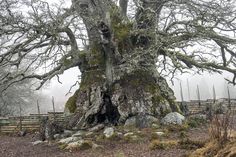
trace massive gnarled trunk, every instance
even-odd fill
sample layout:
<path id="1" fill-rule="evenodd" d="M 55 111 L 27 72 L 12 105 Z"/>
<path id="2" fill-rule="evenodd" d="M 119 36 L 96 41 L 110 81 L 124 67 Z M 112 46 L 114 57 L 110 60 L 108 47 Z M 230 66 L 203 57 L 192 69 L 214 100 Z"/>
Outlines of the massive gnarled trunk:
<path id="1" fill-rule="evenodd" d="M 174 102 L 175 98 L 173 92 L 168 86 L 164 78 L 160 76 L 155 65 L 156 61 L 157 49 L 154 54 L 150 52 L 153 50 L 152 43 L 156 42 L 154 35 L 156 18 L 158 20 L 158 12 L 161 4 L 156 4 L 152 6 L 156 13 L 150 12 L 145 8 L 147 4 L 143 3 L 143 8 L 137 11 L 135 22 L 129 21 L 126 16 L 127 0 L 120 1 L 120 8 L 118 7 L 109 0 L 84 1 L 80 0 L 74 0 L 73 5 L 78 14 L 81 16 L 86 27 L 89 40 L 89 52 L 80 55 L 83 61 L 80 67 L 82 74 L 82 78 L 79 90 L 76 93 L 76 120 L 72 123 L 80 127 L 90 127 L 99 123 L 109 123 L 113 124 L 124 123 L 129 117 L 140 115 L 145 115 L 157 117 L 162 115 L 169 111 L 178 110 Z"/>

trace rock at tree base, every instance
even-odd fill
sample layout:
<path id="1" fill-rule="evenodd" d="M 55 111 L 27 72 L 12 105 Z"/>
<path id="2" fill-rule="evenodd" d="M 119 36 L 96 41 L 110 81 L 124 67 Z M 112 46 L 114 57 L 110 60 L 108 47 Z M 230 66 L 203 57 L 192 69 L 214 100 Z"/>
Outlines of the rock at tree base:
<path id="1" fill-rule="evenodd" d="M 164 134 L 164 132 L 155 132 L 155 134 L 159 136 L 163 136 Z"/>
<path id="2" fill-rule="evenodd" d="M 63 137 L 68 137 L 72 136 L 73 132 L 74 131 L 68 130 L 64 130 L 62 136 Z"/>
<path id="3" fill-rule="evenodd" d="M 103 133 L 104 133 L 105 137 L 108 138 L 112 137 L 114 134 L 114 128 L 110 127 L 108 128 L 106 128 Z"/>
<path id="4" fill-rule="evenodd" d="M 125 127 L 131 127 L 144 128 L 151 127 L 153 123 L 157 123 L 158 121 L 158 119 L 152 116 L 148 115 L 136 115 L 138 116 L 134 116 L 126 120 L 125 125 Z"/>
<path id="5" fill-rule="evenodd" d="M 99 146 L 95 144 L 91 141 L 85 140 L 80 140 L 73 142 L 69 143 L 65 149 L 71 150 L 76 149 L 81 150 L 85 150 L 95 147 Z"/>
<path id="6" fill-rule="evenodd" d="M 91 132 L 95 132 L 99 131 L 105 127 L 105 125 L 103 124 L 99 124 L 95 126 L 88 130 Z"/>
<path id="7" fill-rule="evenodd" d="M 68 144 L 69 143 L 78 141 L 80 138 L 78 137 L 67 137 L 69 138 L 62 139 L 58 142 L 61 143 Z"/>
<path id="8" fill-rule="evenodd" d="M 31 143 L 34 145 L 37 145 L 42 143 L 44 142 L 39 140 Z"/>
<path id="9" fill-rule="evenodd" d="M 179 113 L 177 112 L 172 112 L 168 114 L 161 120 L 161 122 L 162 124 L 167 125 L 174 124 L 178 125 L 182 125 L 185 120 L 185 117 Z"/>
<path id="10" fill-rule="evenodd" d="M 80 137 L 84 135 L 85 133 L 86 132 L 80 130 L 78 131 L 71 136 L 73 137 Z"/>

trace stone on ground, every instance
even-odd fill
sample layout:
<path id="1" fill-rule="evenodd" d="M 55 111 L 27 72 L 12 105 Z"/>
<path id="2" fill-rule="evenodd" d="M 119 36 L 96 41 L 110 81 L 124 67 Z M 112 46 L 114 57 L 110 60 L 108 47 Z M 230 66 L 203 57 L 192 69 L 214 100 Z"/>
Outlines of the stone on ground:
<path id="1" fill-rule="evenodd" d="M 163 136 L 164 134 L 164 132 L 154 132 L 159 136 Z"/>
<path id="2" fill-rule="evenodd" d="M 99 124 L 95 126 L 88 130 L 91 132 L 96 132 L 101 130 L 105 127 L 104 124 Z"/>
<path id="3" fill-rule="evenodd" d="M 62 133 L 62 137 L 71 137 L 73 133 L 73 131 L 69 130 L 64 130 L 63 135 Z"/>
<path id="4" fill-rule="evenodd" d="M 54 139 L 60 139 L 61 138 L 61 134 L 55 134 L 54 137 Z"/>
<path id="5" fill-rule="evenodd" d="M 69 143 L 78 141 L 80 138 L 78 137 L 67 137 L 69 138 L 62 139 L 58 142 L 61 143 L 68 144 Z"/>
<path id="6" fill-rule="evenodd" d="M 152 124 L 158 122 L 158 119 L 152 116 L 148 115 L 136 115 L 138 116 L 134 116 L 127 119 L 125 123 L 125 127 L 130 127 L 145 128 L 152 127 Z"/>
<path id="7" fill-rule="evenodd" d="M 72 150 L 74 149 L 85 150 L 92 148 L 93 148 L 94 143 L 92 141 L 84 140 L 77 140 L 79 141 L 69 143 L 65 149 Z"/>
<path id="8" fill-rule="evenodd" d="M 167 125 L 174 124 L 178 125 L 182 125 L 185 120 L 185 117 L 179 113 L 177 112 L 172 112 L 168 114 L 161 120 L 161 122 L 162 124 Z"/>
<path id="9" fill-rule="evenodd" d="M 31 143 L 34 145 L 37 145 L 43 143 L 43 141 L 39 140 Z"/>
<path id="10" fill-rule="evenodd" d="M 106 138 L 109 138 L 113 136 L 115 132 L 114 133 L 114 128 L 112 127 L 107 127 L 109 128 L 105 128 L 104 132 L 103 132 Z"/>
<path id="11" fill-rule="evenodd" d="M 85 134 L 84 131 L 78 130 L 80 131 L 78 131 L 71 136 L 73 137 L 80 137 L 84 135 Z"/>

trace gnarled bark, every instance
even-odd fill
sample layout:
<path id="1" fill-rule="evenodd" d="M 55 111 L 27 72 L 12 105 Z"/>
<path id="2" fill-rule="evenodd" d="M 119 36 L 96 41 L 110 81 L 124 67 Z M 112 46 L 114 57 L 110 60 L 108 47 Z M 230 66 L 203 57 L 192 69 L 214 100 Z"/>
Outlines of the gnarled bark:
<path id="1" fill-rule="evenodd" d="M 77 12 L 83 17 L 87 30 L 90 41 L 90 49 L 89 53 L 85 55 L 86 65 L 82 72 L 82 79 L 79 90 L 77 93 L 77 102 L 76 120 L 73 124 L 82 127 L 89 127 L 101 123 L 108 123 L 113 124 L 124 123 L 129 117 L 140 115 L 145 115 L 157 117 L 174 110 L 179 110 L 174 101 L 175 98 L 173 92 L 168 86 L 164 78 L 160 76 L 156 68 L 154 54 L 150 53 L 150 44 L 156 40 L 148 32 L 155 30 L 155 22 L 153 18 L 148 19 L 148 10 L 138 12 L 137 15 L 138 22 L 136 26 L 125 18 L 124 7 L 119 9 L 111 1 L 98 1 L 92 5 L 91 1 L 87 1 L 87 10 L 83 11 L 77 8 Z M 133 28 L 141 32 L 147 32 L 142 34 L 138 33 L 134 34 L 131 32 Z M 81 8 L 82 1 L 77 0 L 76 2 L 78 8 Z M 104 7 L 101 12 L 95 9 L 98 5 Z M 97 21 L 98 22 L 91 28 L 90 21 Z M 86 16 L 88 15 L 95 15 L 93 16 Z"/>

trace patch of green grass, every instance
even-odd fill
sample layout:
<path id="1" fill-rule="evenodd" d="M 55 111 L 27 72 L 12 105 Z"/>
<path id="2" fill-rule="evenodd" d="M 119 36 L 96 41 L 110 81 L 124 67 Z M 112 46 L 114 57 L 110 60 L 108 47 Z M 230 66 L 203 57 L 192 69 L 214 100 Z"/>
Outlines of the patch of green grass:
<path id="1" fill-rule="evenodd" d="M 202 119 L 204 118 L 200 118 L 194 117 L 196 118 L 189 118 L 187 121 L 187 125 L 192 128 L 196 128 L 200 126 L 201 125 L 206 123 L 206 120 Z"/>

